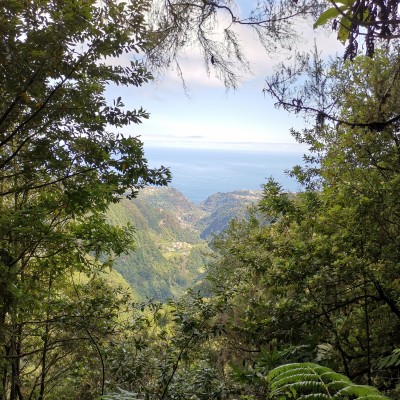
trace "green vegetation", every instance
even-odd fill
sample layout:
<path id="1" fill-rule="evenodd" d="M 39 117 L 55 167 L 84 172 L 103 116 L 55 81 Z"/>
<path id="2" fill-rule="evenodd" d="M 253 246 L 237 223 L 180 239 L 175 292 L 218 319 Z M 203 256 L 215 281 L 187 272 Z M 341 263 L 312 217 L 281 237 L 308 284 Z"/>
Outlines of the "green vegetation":
<path id="1" fill-rule="evenodd" d="M 295 364 L 287 364 L 276 368 L 268 374 L 268 379 L 270 390 L 270 399 L 277 399 L 289 398 L 294 399 L 341 399 L 345 398 L 377 400 L 387 400 L 388 398 L 380 394 L 378 390 L 372 387 L 363 385 L 357 385 L 351 382 L 349 378 L 343 375 L 337 373 L 326 367 L 311 363 L 300 363 Z"/>
<path id="2" fill-rule="evenodd" d="M 378 39 L 398 38 L 398 2 L 350 1 L 323 13 L 319 3 L 283 1 L 280 9 L 260 1 L 250 20 L 237 19 L 228 1 L 159 2 L 161 13 L 153 9 L 156 3 L 64 0 L 5 0 L 0 9 L 0 102 L 0 400 L 109 399 L 184 400 L 243 399 L 398 399 L 400 395 L 400 211 L 400 52 L 395 42 L 382 46 Z M 304 192 L 287 195 L 273 179 L 266 183 L 258 205 L 234 220 L 213 241 L 213 262 L 197 289 L 183 291 L 203 273 L 210 255 L 202 238 L 223 229 L 238 205 L 255 198 L 255 193 L 217 194 L 197 208 L 175 191 L 145 191 L 134 201 L 136 191 L 147 185 L 166 185 L 171 177 L 168 169 L 148 169 L 141 142 L 135 137 L 126 138 L 115 132 L 123 126 L 140 123 L 147 115 L 143 109 L 126 111 L 120 97 L 108 105 L 104 93 L 108 84 L 139 86 L 151 78 L 143 63 L 134 62 L 128 67 L 115 66 L 120 55 L 130 52 L 149 53 L 160 50 L 158 61 L 171 62 L 179 49 L 192 42 L 192 26 L 210 62 L 218 67 L 226 84 L 235 86 L 235 77 L 223 59 L 232 54 L 245 66 L 235 34 L 227 27 L 225 34 L 228 50 L 209 40 L 206 33 L 221 9 L 231 15 L 232 23 L 255 25 L 264 44 L 289 41 L 293 15 L 319 15 L 316 26 L 340 16 L 339 39 L 348 44 L 344 60 L 339 59 L 326 64 L 315 55 L 297 56 L 298 68 L 284 66 L 267 81 L 267 90 L 285 110 L 317 116 L 314 124 L 301 132 L 293 132 L 298 141 L 307 144 L 311 152 L 306 167 L 294 167 L 292 173 L 304 186 Z M 356 44 L 360 33 L 365 33 L 368 57 L 357 52 Z M 146 296 L 177 297 L 164 302 L 142 301 Z M 111 269 L 114 263 L 124 276 Z"/>
<path id="3" fill-rule="evenodd" d="M 121 127 L 140 122 L 149 115 L 142 109 L 126 110 L 120 97 L 107 104 L 104 96 L 107 84 L 140 86 L 152 77 L 142 63 L 134 62 L 128 67 L 113 66 L 105 61 L 127 52 L 142 51 L 146 45 L 144 17 L 146 2 L 139 1 L 117 4 L 111 2 L 34 0 L 25 2 L 3 1 L 0 8 L 1 31 L 0 50 L 1 57 L 0 80 L 0 399 L 88 398 L 98 396 L 105 389 L 103 346 L 119 329 L 118 315 L 126 302 L 119 289 L 109 285 L 101 272 L 109 267 L 108 259 L 130 249 L 133 234 L 129 227 L 117 228 L 107 223 L 103 215 L 110 203 L 117 202 L 122 195 L 133 196 L 137 189 L 148 184 L 165 185 L 171 176 L 166 169 L 149 169 L 143 154 L 142 143 L 135 137 L 124 138 L 116 131 Z M 78 273 L 86 276 L 84 283 L 74 281 Z"/>
<path id="4" fill-rule="evenodd" d="M 206 247 L 201 242 L 197 232 L 191 231 L 181 224 L 172 212 L 152 207 L 143 200 L 131 202 L 127 200 L 112 206 L 108 213 L 111 223 L 115 224 L 128 222 L 135 225 L 135 231 L 133 235 L 136 250 L 118 257 L 115 262 L 115 268 L 122 274 L 142 300 L 153 298 L 163 300 L 180 295 L 189 285 L 194 283 L 199 274 L 198 270 L 203 264 L 193 265 L 192 252 L 196 253 L 202 247 Z"/>
<path id="5" fill-rule="evenodd" d="M 142 300 L 151 299 L 162 301 L 182 295 L 186 289 L 198 283 L 203 279 L 207 267 L 214 257 L 208 241 L 203 239 L 213 233 L 219 233 L 227 227 L 231 219 L 245 214 L 247 206 L 256 202 L 261 197 L 261 192 L 244 191 L 231 193 L 220 193 L 212 196 L 198 206 L 189 201 L 177 190 L 168 188 L 147 188 L 140 191 L 140 195 L 134 200 L 124 200 L 111 206 L 107 213 L 108 220 L 115 226 L 123 226 L 130 225 L 134 227 L 133 237 L 135 245 L 135 250 L 116 258 L 114 262 L 114 268 L 121 273 L 131 286 L 138 299 Z"/>
<path id="6" fill-rule="evenodd" d="M 243 190 L 230 193 L 218 193 L 211 196 L 204 201 L 200 206 L 208 215 L 204 216 L 198 223 L 197 226 L 201 227 L 201 237 L 206 238 L 224 231 L 228 226 L 232 219 L 244 217 L 247 215 L 247 208 L 257 203 L 261 197 L 261 191 L 251 191 Z"/>

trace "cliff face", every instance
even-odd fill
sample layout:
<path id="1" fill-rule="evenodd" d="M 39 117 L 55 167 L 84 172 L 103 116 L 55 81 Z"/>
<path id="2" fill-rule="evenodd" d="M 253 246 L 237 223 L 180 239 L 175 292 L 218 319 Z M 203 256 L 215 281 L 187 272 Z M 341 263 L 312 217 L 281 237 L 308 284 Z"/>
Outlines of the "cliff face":
<path id="1" fill-rule="evenodd" d="M 183 194 L 172 188 L 148 188 L 140 191 L 138 198 L 131 201 L 124 200 L 110 208 L 108 217 L 112 223 L 119 225 L 130 223 L 136 228 L 135 238 L 136 250 L 115 260 L 115 268 L 128 282 L 139 298 L 143 300 L 150 298 L 162 300 L 179 295 L 202 279 L 208 264 L 212 259 L 212 251 L 209 246 L 209 240 L 213 234 L 217 234 L 226 228 L 231 219 L 238 216 L 245 216 L 247 206 L 258 201 L 262 192 L 250 191 L 241 191 L 229 193 L 218 193 L 210 197 L 198 206 L 187 199 Z"/>

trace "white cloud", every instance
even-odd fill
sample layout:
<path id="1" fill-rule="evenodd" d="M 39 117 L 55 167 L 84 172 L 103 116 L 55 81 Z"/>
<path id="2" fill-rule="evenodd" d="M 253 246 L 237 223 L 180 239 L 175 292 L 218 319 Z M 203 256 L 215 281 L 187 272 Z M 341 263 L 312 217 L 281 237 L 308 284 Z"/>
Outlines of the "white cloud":
<path id="1" fill-rule="evenodd" d="M 193 48 L 189 53 L 187 52 L 185 56 L 180 57 L 178 61 L 183 74 L 183 76 L 185 83 L 190 90 L 202 87 L 215 87 L 224 88 L 223 82 L 219 79 L 217 77 L 211 67 L 208 74 L 203 56 L 201 53 L 200 49 Z M 169 69 L 164 77 L 162 84 L 168 88 L 170 86 L 176 87 L 176 85 L 180 85 L 182 88 L 182 80 L 176 68 Z"/>
<path id="2" fill-rule="evenodd" d="M 111 88 L 110 92 L 117 93 L 122 96 L 128 107 L 142 105 L 151 112 L 151 119 L 138 127 L 127 128 L 124 134 L 139 133 L 145 145 L 180 147 L 210 147 L 263 149 L 271 147 L 282 151 L 289 146 L 298 149 L 298 145 L 289 133 L 290 127 L 295 126 L 301 128 L 304 124 L 303 120 L 294 118 L 283 112 L 274 109 L 272 100 L 263 98 L 261 93 L 264 79 L 280 61 L 288 59 L 294 53 L 282 52 L 275 54 L 267 54 L 257 39 L 257 35 L 250 27 L 238 26 L 237 31 L 246 56 L 252 67 L 252 74 L 247 73 L 244 77 L 247 82 L 237 91 L 224 98 L 225 89 L 222 82 L 216 78 L 211 69 L 210 77 L 207 73 L 200 49 L 189 49 L 181 60 L 181 67 L 190 92 L 191 99 L 185 96 L 181 80 L 175 71 L 168 70 L 164 77 L 152 84 L 147 84 L 140 89 Z M 308 50 L 314 45 L 314 39 L 324 55 L 341 52 L 343 47 L 332 34 L 328 36 L 322 28 L 314 32 L 311 21 L 298 26 L 303 39 L 296 42 L 297 51 Z M 123 55 L 124 62 L 128 62 L 132 56 Z"/>
<path id="3" fill-rule="evenodd" d="M 296 24 L 299 34 L 290 51 L 283 49 L 268 52 L 259 41 L 257 33 L 250 26 L 239 25 L 235 26 L 234 30 L 237 35 L 244 54 L 249 63 L 251 71 L 244 71 L 236 61 L 232 59 L 232 64 L 237 66 L 237 72 L 241 77 L 243 82 L 247 82 L 272 73 L 273 69 L 281 62 L 290 61 L 296 51 L 301 52 L 310 50 L 316 42 L 318 48 L 324 56 L 328 56 L 343 52 L 343 46 L 336 38 L 335 32 L 330 34 L 326 29 L 321 28 L 317 30 L 313 30 L 311 21 L 304 22 Z M 189 90 L 189 94 L 201 88 L 224 88 L 223 82 L 218 78 L 211 64 L 210 69 L 207 73 L 206 61 L 199 47 L 194 47 L 187 50 L 181 54 L 178 60 L 185 82 Z M 169 91 L 173 91 L 177 89 L 182 90 L 182 81 L 177 69 L 172 67 L 166 71 L 164 75 L 157 77 L 156 84 L 164 90 Z M 222 38 L 221 29 L 216 26 L 215 38 Z M 227 22 L 221 22 L 219 26 L 224 27 Z"/>

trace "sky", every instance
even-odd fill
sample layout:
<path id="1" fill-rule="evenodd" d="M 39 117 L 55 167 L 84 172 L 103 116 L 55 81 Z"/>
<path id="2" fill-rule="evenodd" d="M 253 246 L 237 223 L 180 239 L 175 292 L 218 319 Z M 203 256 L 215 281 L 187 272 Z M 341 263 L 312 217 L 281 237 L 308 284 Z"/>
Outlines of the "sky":
<path id="1" fill-rule="evenodd" d="M 235 90 L 227 91 L 223 84 L 212 73 L 208 76 L 203 61 L 196 48 L 186 52 L 186 56 L 180 61 L 184 77 L 189 91 L 185 92 L 180 77 L 173 71 L 169 71 L 162 77 L 158 77 L 155 81 L 140 88 L 111 88 L 110 95 L 115 97 L 121 96 L 127 108 L 137 108 L 141 106 L 151 114 L 149 120 L 145 120 L 142 125 L 125 128 L 125 134 L 139 136 L 146 146 L 233 149 L 245 149 L 255 151 L 299 151 L 299 146 L 289 132 L 291 127 L 301 129 L 304 125 L 303 120 L 276 108 L 272 99 L 263 93 L 265 79 L 279 62 L 294 55 L 287 53 L 273 58 L 263 50 L 251 29 L 241 28 L 240 38 L 253 72 L 244 75 L 242 84 Z M 315 32 L 308 25 L 300 29 L 300 37 L 305 39 L 297 41 L 299 51 L 311 48 L 316 40 L 320 49 L 326 53 L 343 52 L 342 45 L 333 37 L 327 37 L 323 29 Z"/>

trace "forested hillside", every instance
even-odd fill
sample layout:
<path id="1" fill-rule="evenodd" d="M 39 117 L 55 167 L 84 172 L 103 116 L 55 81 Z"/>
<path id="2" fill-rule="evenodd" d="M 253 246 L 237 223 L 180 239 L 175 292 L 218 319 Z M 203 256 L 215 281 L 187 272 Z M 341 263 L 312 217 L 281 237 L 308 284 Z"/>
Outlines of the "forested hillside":
<path id="1" fill-rule="evenodd" d="M 112 224 L 122 226 L 130 223 L 134 229 L 133 237 L 136 249 L 115 259 L 114 268 L 121 273 L 131 286 L 138 299 L 143 300 L 149 299 L 164 300 L 182 295 L 186 289 L 203 280 L 205 271 L 213 259 L 213 253 L 210 247 L 211 234 L 216 234 L 227 228 L 230 219 L 245 216 L 247 207 L 255 203 L 261 197 L 261 192 L 245 191 L 215 194 L 198 205 L 191 202 L 175 189 L 167 188 L 147 188 L 140 191 L 138 197 L 132 200 L 124 200 L 112 206 L 107 213 L 107 217 Z"/>
<path id="2" fill-rule="evenodd" d="M 108 1 L 86 0 L 2 0 L 0 14 L 0 400 L 384 400 L 400 398 L 400 21 L 398 0 L 317 1 L 259 0 L 250 11 L 249 4 L 227 0 Z M 153 79 L 152 73 L 174 66 L 186 90 L 179 56 L 198 45 L 207 71 L 214 72 L 227 88 L 238 88 L 241 72 L 249 68 L 238 37 L 245 27 L 253 30 L 268 56 L 280 56 L 283 61 L 265 81 L 264 93 L 274 99 L 275 106 L 304 119 L 305 129 L 291 131 L 296 141 L 308 147 L 304 166 L 294 166 L 290 173 L 303 188 L 299 193 L 287 193 L 272 178 L 265 183 L 260 197 L 254 192 L 216 194 L 197 207 L 173 189 L 155 190 L 168 185 L 173 177 L 168 167 L 150 167 L 135 128 L 150 115 L 141 107 L 128 109 L 119 95 L 110 100 L 108 88 L 122 86 L 133 90 Z M 316 45 L 309 53 L 293 51 L 294 44 L 307 36 L 296 28 L 327 26 L 344 46 L 342 55 L 323 59 Z M 244 213 L 241 205 L 256 200 L 257 204 Z M 195 283 L 201 278 L 203 291 Z M 212 263 L 208 243 L 211 239 Z"/>
<path id="3" fill-rule="evenodd" d="M 247 191 L 243 190 L 229 193 L 216 193 L 208 198 L 199 205 L 201 209 L 205 211 L 205 216 L 197 222 L 196 226 L 201 230 L 200 234 L 201 238 L 208 238 L 225 230 L 232 219 L 244 217 L 247 215 L 247 208 L 257 203 L 261 198 L 261 191 Z"/>

